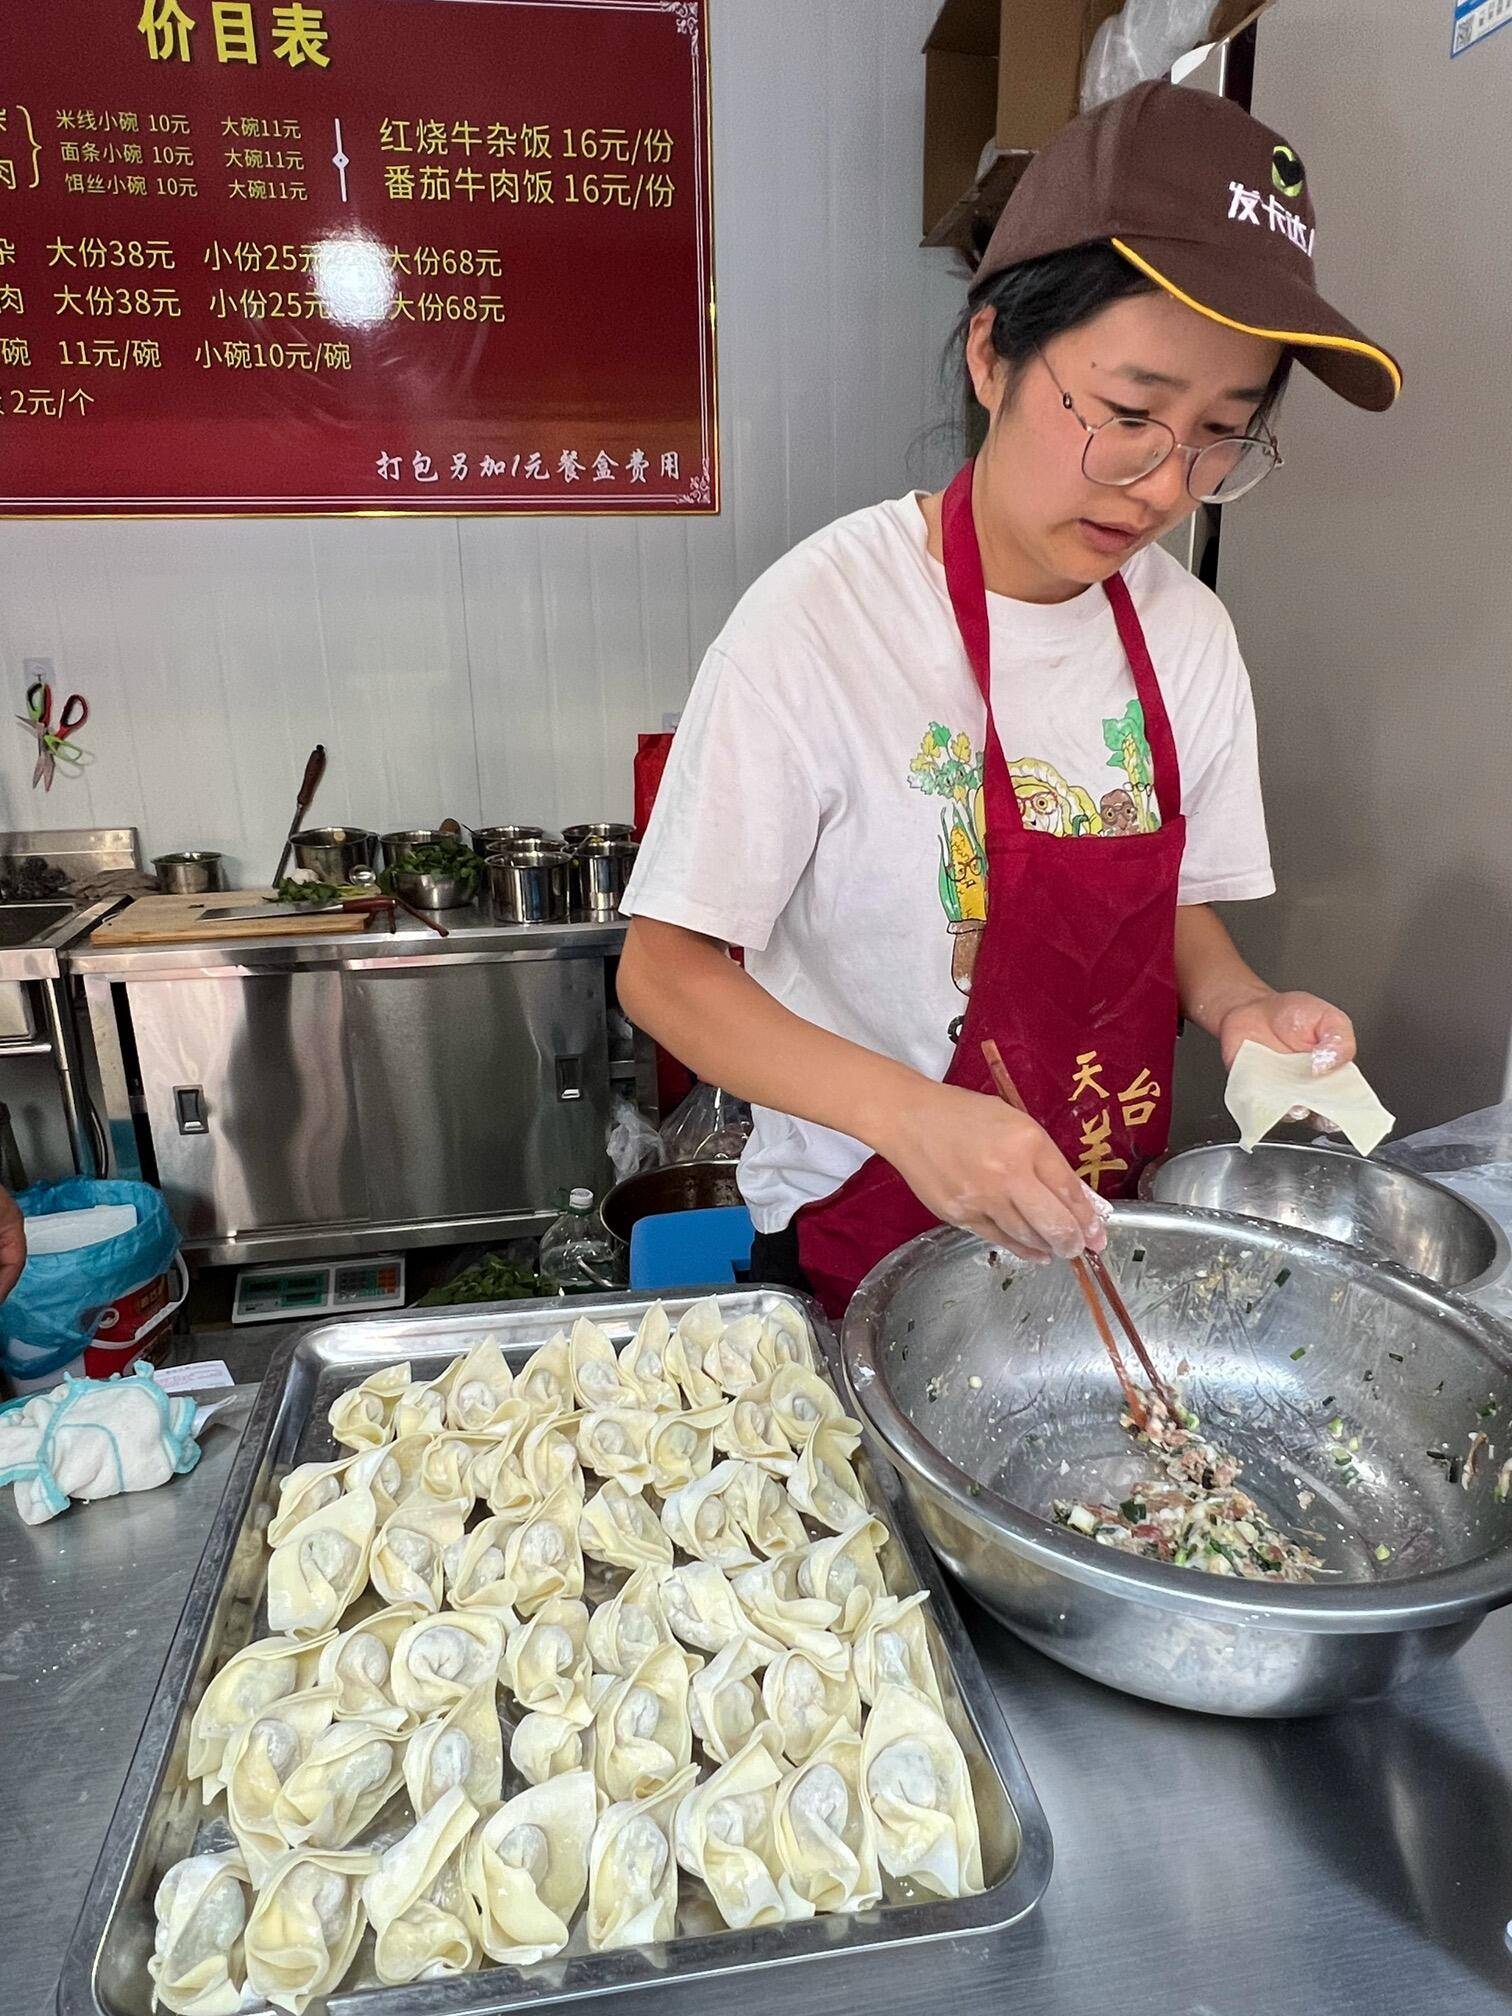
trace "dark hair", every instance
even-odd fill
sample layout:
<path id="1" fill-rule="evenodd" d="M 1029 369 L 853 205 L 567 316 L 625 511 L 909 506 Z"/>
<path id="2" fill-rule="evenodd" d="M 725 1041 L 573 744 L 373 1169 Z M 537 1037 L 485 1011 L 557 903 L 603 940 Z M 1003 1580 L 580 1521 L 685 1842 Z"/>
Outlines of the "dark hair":
<path id="1" fill-rule="evenodd" d="M 985 307 L 994 309 L 993 347 L 1015 375 L 1053 337 L 1081 326 L 1120 300 L 1156 292 L 1157 285 L 1126 260 L 1106 241 L 1094 241 L 1005 268 L 971 288 L 947 349 L 947 369 L 959 369 L 963 379 L 964 410 L 970 417 L 977 404 L 965 354 L 971 319 Z M 1290 373 L 1293 353 L 1284 350 L 1256 416 L 1267 423 L 1278 405 Z"/>

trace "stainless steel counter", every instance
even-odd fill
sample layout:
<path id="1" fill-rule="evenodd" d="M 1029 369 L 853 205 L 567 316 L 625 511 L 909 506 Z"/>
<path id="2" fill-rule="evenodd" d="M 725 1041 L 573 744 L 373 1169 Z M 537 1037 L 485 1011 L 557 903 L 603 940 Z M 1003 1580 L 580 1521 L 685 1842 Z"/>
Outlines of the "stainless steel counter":
<path id="1" fill-rule="evenodd" d="M 1043 1908 L 1009 1933 L 889 1952 L 884 1961 L 833 1959 L 741 1977 L 727 1996 L 732 2016 L 800 2016 L 945 2008 L 954 2016 L 1300 2016 L 1506 2015 L 1512 1972 L 1502 1933 L 1512 1913 L 1512 1611 L 1499 1614 L 1429 1688 L 1338 1720 L 1244 1725 L 1202 1720 L 1124 1700 L 1040 1660 L 964 1601 L 962 1606 L 1056 1833 L 1057 1870 Z M 0 1874 L 0 2012 L 25 2016 L 50 2010 L 58 1968 L 235 1445 L 235 1432 L 211 1431 L 198 1471 L 155 1493 L 74 1511 L 31 1531 L 0 1505 Z M 630 2003 L 643 2013 L 701 2006 L 698 1986 Z"/>

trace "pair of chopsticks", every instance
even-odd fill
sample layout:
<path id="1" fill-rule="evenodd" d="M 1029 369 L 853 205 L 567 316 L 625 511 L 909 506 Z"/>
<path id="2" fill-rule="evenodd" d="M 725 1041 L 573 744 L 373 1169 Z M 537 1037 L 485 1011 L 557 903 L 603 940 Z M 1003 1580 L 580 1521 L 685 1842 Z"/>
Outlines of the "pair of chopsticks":
<path id="1" fill-rule="evenodd" d="M 1149 1413 L 1143 1397 L 1133 1384 L 1098 1293 L 1099 1288 L 1150 1383 L 1151 1389 L 1168 1411 L 1173 1422 L 1179 1425 L 1182 1418 L 1176 1396 L 1161 1378 L 1130 1315 L 1119 1290 L 1101 1256 L 1088 1253 L 1070 1263 L 1120 1385 L 1128 1410 L 1137 1430 L 1146 1428 Z M 1027 1116 L 1028 1110 L 1008 1072 L 996 1043 L 989 1038 L 980 1046 L 999 1096 L 1011 1107 Z"/>

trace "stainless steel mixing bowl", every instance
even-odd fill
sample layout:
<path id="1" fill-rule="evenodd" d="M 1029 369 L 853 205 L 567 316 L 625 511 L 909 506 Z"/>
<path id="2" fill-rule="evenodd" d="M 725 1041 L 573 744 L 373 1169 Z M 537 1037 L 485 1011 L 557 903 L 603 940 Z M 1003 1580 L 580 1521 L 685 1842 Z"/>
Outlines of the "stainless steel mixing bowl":
<path id="1" fill-rule="evenodd" d="M 1428 1178 L 1339 1147 L 1264 1141 L 1249 1155 L 1235 1143 L 1210 1143 L 1173 1153 L 1148 1166 L 1140 1182 L 1140 1196 L 1152 1201 L 1203 1208 L 1258 1218 L 1337 1240 L 1375 1258 L 1391 1260 L 1444 1287 L 1472 1291 L 1505 1273 L 1509 1258 L 1508 1240 L 1499 1225 L 1475 1204 Z"/>
<path id="2" fill-rule="evenodd" d="M 1108 1685 L 1176 1706 L 1230 1715 L 1285 1716 L 1323 1711 L 1379 1696 L 1462 1646 L 1490 1609 L 1512 1599 L 1512 1504 L 1496 1496 L 1498 1462 L 1512 1453 L 1512 1334 L 1484 1312 L 1412 1275 L 1317 1237 L 1236 1217 L 1143 1203 L 1118 1209 L 1107 1258 L 1159 1367 L 1178 1380 L 1205 1433 L 1244 1461 L 1246 1486 L 1286 1532 L 1307 1540 L 1332 1572 L 1306 1587 L 1221 1578 L 1119 1554 L 1052 1523 L 1053 1499 L 1121 1500 L 1149 1470 L 1147 1456 L 1118 1425 L 1118 1388 L 1069 1268 L 1022 1266 L 961 1231 L 937 1229 L 899 1250 L 863 1283 L 844 1321 L 842 1359 L 856 1404 L 893 1457 L 931 1543 L 971 1592 L 1016 1633 L 1048 1655 Z M 1477 1433 L 1490 1441 L 1466 1488 L 1451 1480 Z"/>

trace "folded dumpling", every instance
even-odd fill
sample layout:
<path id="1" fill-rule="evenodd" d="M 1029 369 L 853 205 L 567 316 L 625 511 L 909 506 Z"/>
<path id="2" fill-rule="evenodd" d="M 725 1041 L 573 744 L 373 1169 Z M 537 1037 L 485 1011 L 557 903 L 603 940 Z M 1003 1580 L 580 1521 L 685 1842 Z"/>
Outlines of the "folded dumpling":
<path id="1" fill-rule="evenodd" d="M 889 1684 L 918 1692 L 938 1710 L 944 1707 L 929 1647 L 923 1608 L 927 1594 L 921 1591 L 904 1599 L 888 1596 L 876 1599 L 855 1641 L 854 1668 L 862 1700 L 872 1705 L 881 1687 Z"/>
<path id="2" fill-rule="evenodd" d="M 717 1437 L 728 1418 L 729 1403 L 721 1402 L 710 1406 L 654 1415 L 646 1440 L 646 1453 L 651 1487 L 663 1496 L 709 1473 L 713 1463 Z"/>
<path id="3" fill-rule="evenodd" d="M 512 1393 L 513 1377 L 496 1338 L 490 1336 L 483 1339 L 466 1354 L 453 1382 L 447 1400 L 447 1419 L 453 1428 L 467 1432 L 480 1432 L 493 1429 Z"/>
<path id="4" fill-rule="evenodd" d="M 574 1598 L 552 1598 L 508 1637 L 502 1673 L 510 1690 L 522 1709 L 543 1709 L 585 1726 L 591 1718 L 587 1690 L 593 1666 L 587 1648 L 588 1613 L 585 1604 Z"/>
<path id="5" fill-rule="evenodd" d="M 738 1481 L 741 1466 L 727 1459 L 712 1468 L 709 1473 L 670 1493 L 663 1502 L 661 1516 L 663 1527 L 675 1546 L 696 1560 L 712 1563 L 727 1573 L 755 1562 L 755 1555 L 726 1495 Z"/>
<path id="6" fill-rule="evenodd" d="M 598 1704 L 594 1719 L 594 1771 L 599 1783 L 610 1801 L 637 1800 L 671 1779 L 691 1758 L 692 1738 L 688 1701 L 691 1657 L 671 1640 L 653 1647 L 630 1673 L 609 1687 Z"/>
<path id="7" fill-rule="evenodd" d="M 724 1498 L 738 1525 L 757 1553 L 767 1558 L 807 1548 L 809 1535 L 778 1479 L 754 1463 L 741 1461 L 735 1463 L 735 1473 Z"/>
<path id="8" fill-rule="evenodd" d="M 641 1491 L 654 1480 L 646 1445 L 658 1418 L 649 1410 L 637 1407 L 618 1406 L 586 1412 L 577 1430 L 577 1453 L 582 1466 L 602 1478 L 618 1480 L 628 1491 Z"/>
<path id="9" fill-rule="evenodd" d="M 768 1353 L 775 1368 L 790 1366 L 813 1371 L 816 1362 L 811 1332 L 806 1318 L 798 1308 L 788 1303 L 776 1303 L 767 1313 L 768 1339 L 767 1343 Z"/>
<path id="10" fill-rule="evenodd" d="M 248 1987 L 256 1994 L 293 2016 L 300 2016 L 311 2001 L 326 1996 L 340 1984 L 353 1960 L 366 1923 L 360 1887 L 377 1862 L 372 1852 L 296 1850 L 280 1855 L 263 1880 L 244 1935 Z"/>
<path id="11" fill-rule="evenodd" d="M 529 1784 L 539 1784 L 562 1773 L 583 1770 L 591 1753 L 591 1733 L 567 1718 L 544 1710 L 532 1710 L 521 1717 L 510 1739 L 509 1758 L 512 1765 Z"/>
<path id="12" fill-rule="evenodd" d="M 739 1571 L 732 1579 L 732 1588 L 750 1627 L 783 1648 L 815 1649 L 823 1658 L 831 1658 L 840 1642 L 833 1632 L 840 1615 L 837 1604 L 801 1594 L 796 1574 L 802 1555 L 790 1552 Z"/>
<path id="13" fill-rule="evenodd" d="M 519 1445 L 500 1439 L 474 1457 L 469 1480 L 475 1498 L 486 1505 L 491 1516 L 499 1518 L 511 1525 L 520 1523 L 540 1501 L 541 1496 L 523 1473 Z"/>
<path id="14" fill-rule="evenodd" d="M 795 1450 L 801 1450 L 822 1420 L 847 1420 L 841 1401 L 831 1386 L 815 1371 L 796 1364 L 787 1364 L 778 1368 L 760 1391 L 772 1409 L 776 1423 Z"/>
<path id="15" fill-rule="evenodd" d="M 424 1495 L 437 1501 L 462 1500 L 470 1513 L 479 1495 L 476 1482 L 477 1460 L 491 1457 L 497 1445 L 489 1435 L 448 1428 L 429 1438 L 420 1467 L 420 1487 Z"/>
<path id="16" fill-rule="evenodd" d="M 870 1515 L 864 1491 L 852 1467 L 852 1459 L 859 1444 L 860 1436 L 843 1416 L 823 1421 L 812 1430 L 788 1478 L 788 1492 L 794 1506 L 831 1530 L 838 1533 Z"/>
<path id="17" fill-rule="evenodd" d="M 765 1715 L 764 1705 L 752 1678 L 761 1668 L 761 1657 L 747 1636 L 732 1638 L 712 1660 L 692 1673 L 689 1690 L 689 1712 L 693 1733 L 716 1763 L 727 1763 L 741 1749 Z"/>
<path id="18" fill-rule="evenodd" d="M 421 1466 L 431 1438 L 423 1435 L 409 1435 L 360 1453 L 349 1462 L 345 1478 L 345 1489 L 349 1492 L 364 1488 L 371 1490 L 375 1498 L 380 1525 L 400 1505 L 419 1492 Z"/>
<path id="19" fill-rule="evenodd" d="M 583 1470 L 573 1439 L 582 1416 L 574 1413 L 557 1415 L 534 1422 L 522 1441 L 518 1453 L 519 1467 L 538 1504 L 562 1491 L 576 1497 L 580 1507 L 587 1493 Z"/>
<path id="20" fill-rule="evenodd" d="M 669 1836 L 675 1812 L 695 1780 L 696 1768 L 690 1763 L 663 1787 L 645 1799 L 614 1804 L 601 1813 L 590 1844 L 587 1931 L 590 1950 L 610 1950 L 665 1941 L 675 1929 L 677 1898 L 677 1865 Z"/>
<path id="21" fill-rule="evenodd" d="M 479 1816 L 462 1787 L 457 1785 L 430 1806 L 403 1837 L 384 1850 L 362 1886 L 363 1903 L 375 1933 L 374 1968 L 383 1985 L 397 1986 L 464 1973 L 477 1965 L 476 1919 L 463 1881 L 461 1860 L 466 1841 Z"/>
<path id="22" fill-rule="evenodd" d="M 462 1536 L 471 1501 L 461 1500 L 435 1501 L 421 1495 L 398 1507 L 377 1533 L 372 1544 L 370 1569 L 373 1586 L 389 1604 L 409 1604 L 431 1612 L 441 1608 L 444 1586 L 443 1557 L 446 1549 Z"/>
<path id="23" fill-rule="evenodd" d="M 881 1898 L 875 1821 L 861 1790 L 862 1744 L 857 1734 L 845 1727 L 830 1732 L 805 1763 L 788 1775 L 776 1791 L 773 1818 L 774 1840 L 784 1888 L 802 1898 L 817 1912 L 863 1911 Z"/>
<path id="24" fill-rule="evenodd" d="M 371 1490 L 352 1491 L 304 1519 L 287 1540 L 270 1554 L 267 1583 L 267 1615 L 270 1632 L 308 1638 L 330 1631 L 364 1586 L 377 1524 L 377 1506 Z"/>
<path id="25" fill-rule="evenodd" d="M 691 1306 L 680 1320 L 663 1351 L 664 1367 L 681 1391 L 687 1407 L 693 1409 L 722 1404 L 726 1396 L 719 1384 L 704 1368 L 704 1358 L 723 1332 L 724 1322 L 716 1299 L 706 1298 Z"/>
<path id="26" fill-rule="evenodd" d="M 832 1650 L 826 1654 L 814 1646 L 782 1652 L 766 1669 L 762 1690 L 766 1714 L 780 1732 L 783 1752 L 796 1766 L 805 1763 L 837 1725 L 859 1732 L 862 1712 L 848 1646 L 835 1639 Z"/>
<path id="27" fill-rule="evenodd" d="M 154 1897 L 156 1926 L 153 1952 L 147 1963 L 156 2003 L 180 2016 L 236 2016 L 245 2001 L 245 1967 L 243 1938 L 249 1907 L 248 1873 L 239 1852 L 193 1855 L 169 1868 Z"/>
<path id="28" fill-rule="evenodd" d="M 587 1890 L 589 1849 L 598 1816 L 599 1796 L 590 1772 L 575 1769 L 532 1785 L 497 1809 L 472 1836 L 464 1859 L 464 1877 L 478 1922 L 483 1950 L 498 1963 L 524 1967 L 559 1953 L 568 1941 L 571 1920 Z"/>
<path id="29" fill-rule="evenodd" d="M 228 1819 L 254 1884 L 260 1883 L 269 1864 L 289 1848 L 275 1819 L 275 1810 L 285 1782 L 308 1754 L 315 1740 L 331 1723 L 335 1697 L 334 1690 L 315 1688 L 287 1697 L 239 1731 L 227 1745 L 220 1773 L 226 1791 Z"/>
<path id="30" fill-rule="evenodd" d="M 335 1503 L 342 1496 L 345 1475 L 355 1459 L 348 1453 L 333 1461 L 301 1464 L 295 1467 L 280 1483 L 278 1509 L 266 1529 L 268 1547 L 276 1547 L 288 1539 L 305 1519 Z"/>
<path id="31" fill-rule="evenodd" d="M 420 1433 L 432 1436 L 442 1433 L 447 1424 L 447 1407 L 451 1391 L 464 1362 L 463 1355 L 458 1355 L 432 1380 L 414 1382 L 403 1390 L 395 1404 L 393 1422 L 395 1437 Z"/>
<path id="32" fill-rule="evenodd" d="M 770 1399 L 771 1382 L 770 1378 L 727 1403 L 713 1431 L 714 1446 L 734 1459 L 754 1463 L 778 1477 L 785 1477 L 792 1467 L 793 1451 Z"/>
<path id="33" fill-rule="evenodd" d="M 473 1804 L 483 1811 L 499 1801 L 502 1787 L 504 1747 L 495 1687 L 491 1683 L 480 1686 L 416 1731 L 410 1740 L 404 1763 L 405 1785 L 416 1814 L 423 1815 L 454 1787 L 461 1787 Z"/>
<path id="34" fill-rule="evenodd" d="M 710 1563 L 696 1561 L 670 1569 L 662 1576 L 659 1586 L 663 1612 L 674 1635 L 684 1644 L 704 1652 L 717 1653 L 732 1640 L 747 1638 L 762 1665 L 783 1648 L 781 1642 L 756 1624 L 743 1607 L 722 1570 Z"/>
<path id="35" fill-rule="evenodd" d="M 760 1385 L 776 1368 L 770 1352 L 767 1324 L 760 1315 L 749 1315 L 724 1326 L 705 1351 L 703 1369 L 727 1396 L 735 1396 L 752 1387 Z"/>
<path id="36" fill-rule="evenodd" d="M 886 1596 L 886 1583 L 877 1552 L 888 1540 L 887 1529 L 875 1518 L 868 1518 L 837 1534 L 805 1546 L 797 1563 L 796 1576 L 799 1592 L 836 1604 L 840 1615 L 831 1629 L 852 1643 L 867 1621 L 876 1602 Z"/>
<path id="37" fill-rule="evenodd" d="M 328 1418 L 336 1443 L 354 1451 L 370 1449 L 391 1440 L 393 1413 L 399 1397 L 410 1384 L 412 1375 L 410 1363 L 402 1362 L 381 1368 L 358 1385 L 340 1394 L 329 1409 Z"/>
<path id="38" fill-rule="evenodd" d="M 370 1723 L 346 1720 L 332 1723 L 316 1737 L 285 1780 L 272 1809 L 273 1824 L 289 1847 L 341 1848 L 351 1844 L 402 1784 L 407 1733 Z"/>
<path id="39" fill-rule="evenodd" d="M 506 1577 L 504 1566 L 506 1540 L 518 1522 L 504 1516 L 492 1515 L 443 1550 L 443 1568 L 449 1603 L 458 1610 L 495 1615 L 507 1630 L 513 1629 L 517 1621 L 513 1608 L 513 1586 Z"/>
<path id="40" fill-rule="evenodd" d="M 319 1685 L 335 1690 L 334 1714 L 337 1719 L 364 1721 L 395 1730 L 409 1730 L 416 1719 L 410 1710 L 396 1700 L 390 1683 L 394 1650 L 404 1632 L 425 1614 L 414 1606 L 398 1605 L 378 1611 L 330 1639 L 321 1650 L 318 1669 Z"/>
<path id="41" fill-rule="evenodd" d="M 672 1642 L 672 1634 L 662 1611 L 656 1566 L 648 1565 L 636 1569 L 611 1599 L 598 1605 L 589 1617 L 586 1641 L 595 1670 L 621 1679 L 658 1645 Z"/>
<path id="42" fill-rule="evenodd" d="M 195 1710 L 190 1727 L 187 1764 L 189 1778 L 202 1780 L 205 1800 L 211 1800 L 219 1786 L 222 1761 L 229 1742 L 262 1714 L 270 1712 L 278 1702 L 314 1685 L 327 1641 L 300 1640 L 285 1635 L 260 1640 L 243 1648 L 212 1678 Z"/>
<path id="43" fill-rule="evenodd" d="M 879 1689 L 863 1734 L 862 1788 L 876 1821 L 880 1867 L 895 1878 L 909 1878 L 929 1892 L 949 1899 L 979 1892 L 984 1888 L 978 1824 L 964 1755 L 943 1717 L 918 1692 L 884 1683 Z"/>
<path id="44" fill-rule="evenodd" d="M 422 1616 L 398 1638 L 393 1656 L 391 1686 L 394 1700 L 413 1716 L 424 1721 L 479 1687 L 496 1686 L 504 1654 L 505 1626 L 490 1613 L 445 1611 Z"/>
<path id="45" fill-rule="evenodd" d="M 647 1311 L 635 1336 L 619 1351 L 620 1376 L 633 1387 L 639 1397 L 638 1404 L 659 1412 L 677 1411 L 683 1404 L 681 1392 L 666 1365 L 666 1351 L 672 1335 L 670 1321 L 662 1304 L 658 1302 Z"/>
<path id="46" fill-rule="evenodd" d="M 514 1396 L 528 1402 L 538 1420 L 570 1410 L 575 1405 L 569 1341 L 565 1333 L 558 1332 L 548 1343 L 538 1348 L 520 1369 L 515 1378 Z"/>
<path id="47" fill-rule="evenodd" d="M 584 1582 L 583 1552 L 577 1535 L 581 1503 L 568 1486 L 559 1487 L 520 1524 L 511 1530 L 505 1541 L 503 1579 L 513 1587 L 513 1606 L 521 1618 L 528 1618 L 547 1603 L 559 1598 L 580 1597 Z"/>
<path id="48" fill-rule="evenodd" d="M 622 1373 L 614 1346 L 605 1332 L 588 1318 L 579 1318 L 570 1336 L 569 1353 L 575 1403 L 580 1408 L 589 1411 L 637 1406 L 639 1399 L 635 1387 Z"/>
<path id="49" fill-rule="evenodd" d="M 740 1750 L 685 1796 L 675 1814 L 674 1843 L 678 1863 L 705 1884 L 728 1927 L 739 1930 L 813 1915 L 812 1905 L 796 1894 L 785 1895 L 779 1887 L 780 1868 L 773 1839 L 773 1801 L 783 1775 L 770 1728 L 756 1728 Z"/>
<path id="50" fill-rule="evenodd" d="M 619 1481 L 609 1480 L 582 1508 L 578 1522 L 579 1539 L 583 1554 L 609 1565 L 633 1569 L 646 1565 L 670 1568 L 674 1557 L 673 1544 L 656 1513 L 640 1493 L 628 1491 Z"/>

